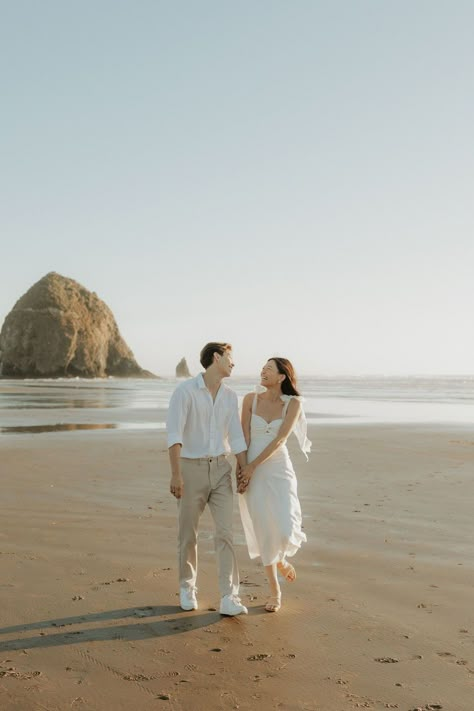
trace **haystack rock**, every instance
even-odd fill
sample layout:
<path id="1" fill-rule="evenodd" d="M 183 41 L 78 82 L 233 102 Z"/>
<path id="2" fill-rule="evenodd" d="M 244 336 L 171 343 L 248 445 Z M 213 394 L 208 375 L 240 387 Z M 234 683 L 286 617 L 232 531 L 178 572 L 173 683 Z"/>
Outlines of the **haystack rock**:
<path id="1" fill-rule="evenodd" d="M 183 357 L 177 365 L 176 368 L 176 377 L 182 377 L 187 378 L 192 377 L 190 372 L 185 358 Z"/>
<path id="2" fill-rule="evenodd" d="M 0 376 L 5 377 L 31 378 L 58 377 L 103 377 L 110 376 L 133 377 L 154 377 L 152 373 L 143 369 L 137 364 L 132 352 L 122 338 L 111 310 L 94 292 L 90 292 L 77 282 L 51 271 L 28 290 L 17 302 L 6 318 L 0 333 Z"/>

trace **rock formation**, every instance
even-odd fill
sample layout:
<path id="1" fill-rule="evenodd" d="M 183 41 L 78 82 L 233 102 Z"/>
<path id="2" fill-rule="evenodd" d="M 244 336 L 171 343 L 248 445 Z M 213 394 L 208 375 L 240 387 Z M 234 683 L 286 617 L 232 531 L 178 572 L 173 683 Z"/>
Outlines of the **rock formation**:
<path id="1" fill-rule="evenodd" d="M 77 282 L 51 271 L 28 290 L 17 302 L 6 318 L 0 333 L 0 376 L 5 377 L 105 377 L 109 375 L 127 377 L 154 377 L 151 373 L 142 369 L 135 360 L 133 354 L 121 336 L 111 310 L 94 292 L 90 292 Z"/>
<path id="2" fill-rule="evenodd" d="M 185 358 L 183 357 L 177 365 L 176 368 L 176 377 L 182 377 L 187 378 L 192 377 L 190 372 Z"/>

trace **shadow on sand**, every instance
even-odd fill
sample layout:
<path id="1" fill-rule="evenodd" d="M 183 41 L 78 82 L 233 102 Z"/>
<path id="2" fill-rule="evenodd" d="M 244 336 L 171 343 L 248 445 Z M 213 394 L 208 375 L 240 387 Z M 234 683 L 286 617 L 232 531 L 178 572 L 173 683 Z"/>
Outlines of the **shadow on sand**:
<path id="1" fill-rule="evenodd" d="M 164 637 L 188 632 L 214 624 L 224 619 L 217 611 L 197 612 L 185 612 L 175 606 L 146 606 L 142 607 L 120 609 L 71 617 L 40 621 L 27 624 L 8 627 L 0 629 L 0 635 L 7 635 L 41 630 L 38 635 L 7 640 L 0 642 L 0 652 L 38 648 L 42 648 L 96 641 L 126 640 L 130 641 Z M 241 616 L 224 618 L 234 624 L 242 624 Z M 132 617 L 128 623 L 119 625 L 108 623 Z M 249 611 L 250 615 L 260 614 L 264 609 L 255 608 Z M 69 627 L 76 628 L 82 628 L 56 632 L 57 628 Z M 83 628 L 92 623 L 103 623 L 98 626 Z"/>

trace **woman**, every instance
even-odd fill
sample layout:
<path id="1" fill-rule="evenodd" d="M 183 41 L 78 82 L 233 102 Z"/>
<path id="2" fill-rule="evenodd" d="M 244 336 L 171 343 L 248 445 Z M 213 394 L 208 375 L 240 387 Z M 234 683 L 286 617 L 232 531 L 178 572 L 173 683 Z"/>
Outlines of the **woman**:
<path id="1" fill-rule="evenodd" d="M 297 481 L 285 442 L 293 430 L 296 434 L 301 448 L 305 454 L 310 451 L 311 443 L 306 436 L 306 421 L 297 389 L 295 372 L 291 363 L 286 358 L 274 357 L 268 360 L 261 372 L 261 392 L 248 394 L 244 397 L 242 411 L 242 425 L 248 448 L 248 464 L 237 474 L 240 510 L 250 557 L 261 557 L 269 583 L 270 595 L 265 607 L 268 612 L 277 612 L 281 606 L 281 593 L 277 572 L 278 570 L 289 583 L 296 579 L 295 568 L 285 559 L 295 554 L 306 538 L 301 529 L 301 509 L 297 494 Z"/>

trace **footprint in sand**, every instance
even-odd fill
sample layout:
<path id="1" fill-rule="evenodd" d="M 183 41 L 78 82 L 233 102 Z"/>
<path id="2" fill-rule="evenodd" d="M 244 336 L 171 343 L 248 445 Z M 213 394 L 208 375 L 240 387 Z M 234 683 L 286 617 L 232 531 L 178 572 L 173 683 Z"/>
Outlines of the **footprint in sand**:
<path id="1" fill-rule="evenodd" d="M 446 658 L 460 666 L 466 666 L 468 665 L 468 661 L 464 659 L 456 659 L 454 654 L 453 654 L 449 652 L 438 652 L 437 654 L 439 657 Z"/>
<path id="2" fill-rule="evenodd" d="M 8 667 L 10 668 L 0 670 L 0 678 L 9 677 L 22 680 L 28 680 L 36 677 L 41 676 L 42 672 L 40 671 L 35 671 L 27 673 L 18 672 L 15 667 Z"/>

